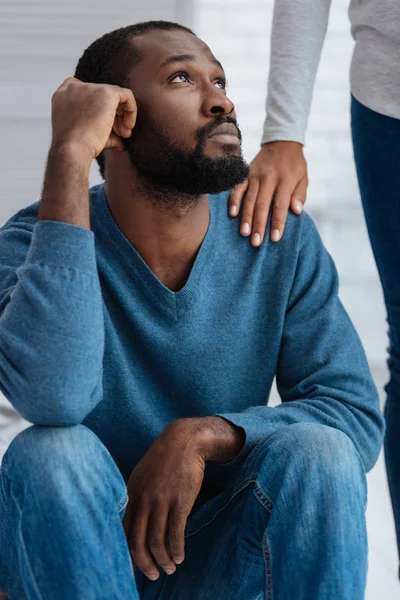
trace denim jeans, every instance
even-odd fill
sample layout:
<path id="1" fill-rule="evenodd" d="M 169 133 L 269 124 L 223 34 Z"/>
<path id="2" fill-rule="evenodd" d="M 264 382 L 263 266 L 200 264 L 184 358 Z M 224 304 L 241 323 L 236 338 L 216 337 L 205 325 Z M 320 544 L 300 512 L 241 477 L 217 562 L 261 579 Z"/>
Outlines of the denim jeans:
<path id="1" fill-rule="evenodd" d="M 250 600 L 272 599 L 320 600 L 324 598 L 359 600 L 364 599 L 367 565 L 367 548 L 365 518 L 366 484 L 364 467 L 354 445 L 344 433 L 326 426 L 313 424 L 293 424 L 276 432 L 257 445 L 246 459 L 235 470 L 232 480 L 223 491 L 206 502 L 188 519 L 185 535 L 186 559 L 170 577 L 161 571 L 158 581 L 151 582 L 137 570 L 133 573 L 121 519 L 127 502 L 126 485 L 113 459 L 95 434 L 85 426 L 63 427 L 30 427 L 15 438 L 5 454 L 0 474 L 0 585 L 12 600 L 106 600 Z"/>
<path id="2" fill-rule="evenodd" d="M 398 547 L 400 556 L 400 371 L 400 120 L 385 116 L 371 110 L 352 98 L 351 107 L 353 147 L 361 196 L 370 240 L 383 288 L 389 328 L 389 354 L 388 365 L 390 373 L 389 383 L 385 387 L 387 398 L 385 409 L 386 424 L 385 451 L 386 465 L 395 521 Z"/>

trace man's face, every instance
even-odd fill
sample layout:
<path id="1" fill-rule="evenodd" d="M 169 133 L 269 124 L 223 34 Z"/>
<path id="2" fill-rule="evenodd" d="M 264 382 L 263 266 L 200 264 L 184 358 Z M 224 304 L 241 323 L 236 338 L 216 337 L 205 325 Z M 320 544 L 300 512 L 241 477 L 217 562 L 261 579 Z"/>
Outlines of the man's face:
<path id="1" fill-rule="evenodd" d="M 224 71 L 205 43 L 193 35 L 181 30 L 165 31 L 154 30 L 135 39 L 135 45 L 143 56 L 130 73 L 128 83 L 134 94 L 138 105 L 137 121 L 131 136 L 125 143 L 130 159 L 138 174 L 155 188 L 171 190 L 190 195 L 219 192 L 232 188 L 248 176 L 248 165 L 244 162 L 241 151 L 241 135 L 236 123 L 234 107 L 226 95 Z"/>

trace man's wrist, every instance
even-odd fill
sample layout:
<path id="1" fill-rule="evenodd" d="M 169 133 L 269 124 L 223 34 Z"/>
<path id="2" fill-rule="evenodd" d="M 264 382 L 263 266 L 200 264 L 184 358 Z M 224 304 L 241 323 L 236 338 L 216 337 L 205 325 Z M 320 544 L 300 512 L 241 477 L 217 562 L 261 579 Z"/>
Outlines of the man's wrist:
<path id="1" fill-rule="evenodd" d="M 239 453 L 243 447 L 245 442 L 246 436 L 244 429 L 239 427 L 219 416 L 210 416 L 206 417 L 193 419 L 195 427 L 194 437 L 199 451 L 205 461 L 210 461 L 222 463 L 227 463 L 233 460 Z"/>

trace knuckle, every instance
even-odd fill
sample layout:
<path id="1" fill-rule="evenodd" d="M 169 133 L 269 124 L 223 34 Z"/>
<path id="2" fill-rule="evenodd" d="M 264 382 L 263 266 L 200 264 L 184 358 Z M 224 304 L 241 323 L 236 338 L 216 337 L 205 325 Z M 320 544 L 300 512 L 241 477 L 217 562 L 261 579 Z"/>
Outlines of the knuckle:
<path id="1" fill-rule="evenodd" d="M 181 540 L 181 535 L 179 530 L 177 529 L 169 532 L 168 537 L 170 544 L 176 545 L 180 544 Z"/>
<path id="2" fill-rule="evenodd" d="M 93 89 L 93 93 L 101 98 L 102 97 L 105 99 L 109 99 L 113 98 L 115 94 L 111 88 L 111 86 L 106 84 L 107 85 L 98 85 Z"/>
<path id="3" fill-rule="evenodd" d="M 247 209 L 246 208 L 251 210 L 251 212 L 256 200 L 255 195 L 251 194 L 247 194 L 245 198 L 245 207 L 243 208 Z"/>
<path id="4" fill-rule="evenodd" d="M 261 172 L 262 176 L 265 180 L 272 181 L 274 181 L 278 179 L 278 172 L 276 168 L 270 165 L 265 165 Z"/>
<path id="5" fill-rule="evenodd" d="M 141 553 L 136 553 L 131 549 L 130 548 L 130 553 L 132 558 L 134 562 L 139 568 L 142 571 L 149 571 L 153 569 L 154 567 L 153 563 L 148 556 L 145 555 Z"/>
<path id="6" fill-rule="evenodd" d="M 276 217 L 276 215 L 273 219 L 273 225 L 274 229 L 276 227 L 280 229 L 285 223 L 285 219 L 284 219 L 280 217 Z"/>
<path id="7" fill-rule="evenodd" d="M 257 220 L 255 220 L 253 224 L 253 233 L 260 233 L 260 234 L 264 233 L 266 225 L 265 221 Z"/>
<path id="8" fill-rule="evenodd" d="M 152 550 L 158 552 L 163 550 L 164 548 L 164 544 L 162 539 L 158 536 L 150 536 L 148 542 L 149 540 L 149 545 Z"/>
<path id="9" fill-rule="evenodd" d="M 261 199 L 260 198 L 257 202 L 257 212 L 260 213 L 264 214 L 264 213 L 268 212 L 269 206 L 270 208 L 270 204 L 268 201 Z"/>
<path id="10" fill-rule="evenodd" d="M 131 538 L 129 545 L 132 551 L 135 555 L 141 555 L 145 550 L 144 544 L 137 538 Z"/>
<path id="11" fill-rule="evenodd" d="M 244 215 L 245 213 L 249 214 L 252 214 L 255 203 L 256 198 L 255 195 L 251 194 L 247 194 L 249 195 L 246 195 L 244 207 Z"/>
<path id="12" fill-rule="evenodd" d="M 135 559 L 141 555 L 143 549 L 141 545 L 134 541 L 130 543 L 130 547 L 132 555 L 134 555 Z"/>
<path id="13" fill-rule="evenodd" d="M 73 80 L 75 81 L 70 82 L 67 89 L 71 92 L 75 91 L 79 89 L 83 89 L 81 88 L 86 85 L 84 82 Z"/>
<path id="14" fill-rule="evenodd" d="M 242 224 L 247 223 L 252 223 L 253 219 L 253 213 L 251 212 L 243 212 L 242 220 Z"/>
<path id="15" fill-rule="evenodd" d="M 260 179 L 260 176 L 254 172 L 249 174 L 248 180 L 245 180 L 248 182 L 249 186 L 253 187 L 253 186 L 258 184 Z"/>

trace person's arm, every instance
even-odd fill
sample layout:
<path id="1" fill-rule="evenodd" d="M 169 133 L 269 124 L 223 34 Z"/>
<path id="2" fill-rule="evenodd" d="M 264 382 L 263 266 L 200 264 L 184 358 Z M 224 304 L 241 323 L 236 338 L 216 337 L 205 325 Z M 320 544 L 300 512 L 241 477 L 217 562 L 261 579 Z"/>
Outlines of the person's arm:
<path id="1" fill-rule="evenodd" d="M 136 103 L 131 90 L 107 85 L 85 83 L 69 77 L 56 91 L 52 100 L 52 138 L 37 221 L 33 227 L 19 220 L 17 215 L 0 230 L 0 390 L 20 414 L 28 421 L 42 425 L 74 425 L 80 423 L 101 399 L 101 380 L 104 345 L 103 305 L 95 252 L 94 235 L 90 228 L 88 187 L 90 163 L 104 148 L 124 149 L 121 137 L 129 137 L 136 120 Z"/>
<path id="2" fill-rule="evenodd" d="M 273 197 L 275 201 L 273 206 L 270 233 L 272 241 L 278 241 L 282 237 L 289 207 L 296 213 L 300 213 L 305 202 L 308 183 L 307 168 L 303 153 L 303 148 L 317 70 L 328 23 L 331 0 L 275 0 L 271 39 L 271 52 L 266 109 L 267 113 L 262 136 L 260 151 L 251 163 L 249 180 L 235 188 L 230 200 L 231 216 L 237 216 L 245 191 L 246 195 L 241 218 L 241 235 L 251 235 L 251 242 L 255 247 L 262 244 Z"/>
<path id="3" fill-rule="evenodd" d="M 104 327 L 101 292 L 96 263 L 94 235 L 89 226 L 88 169 L 84 169 L 78 155 L 68 158 L 59 154 L 55 156 L 50 152 L 42 199 L 39 212 L 42 217 L 34 226 L 19 221 L 18 214 L 0 230 L 0 390 L 21 416 L 30 422 L 42 425 L 69 425 L 80 423 L 101 399 L 102 362 L 104 347 Z"/>
<path id="4" fill-rule="evenodd" d="M 266 108 L 266 116 L 261 143 L 277 141 L 290 141 L 304 144 L 306 131 L 317 70 L 327 29 L 331 0 L 275 0 L 271 39 L 271 51 Z"/>
<path id="5" fill-rule="evenodd" d="M 283 403 L 276 407 L 256 406 L 239 413 L 229 413 L 217 415 L 244 429 L 246 436 L 245 444 L 233 462 L 241 461 L 257 444 L 280 428 L 296 423 L 317 423 L 335 428 L 347 434 L 357 449 L 367 470 L 371 469 L 377 459 L 382 442 L 384 430 L 384 423 L 379 404 L 379 397 L 370 373 L 365 353 L 358 336 L 338 296 L 338 277 L 333 261 L 324 247 L 311 219 L 304 213 L 299 224 L 302 229 L 302 246 L 299 252 L 296 273 L 288 302 L 276 375 L 278 388 Z"/>

